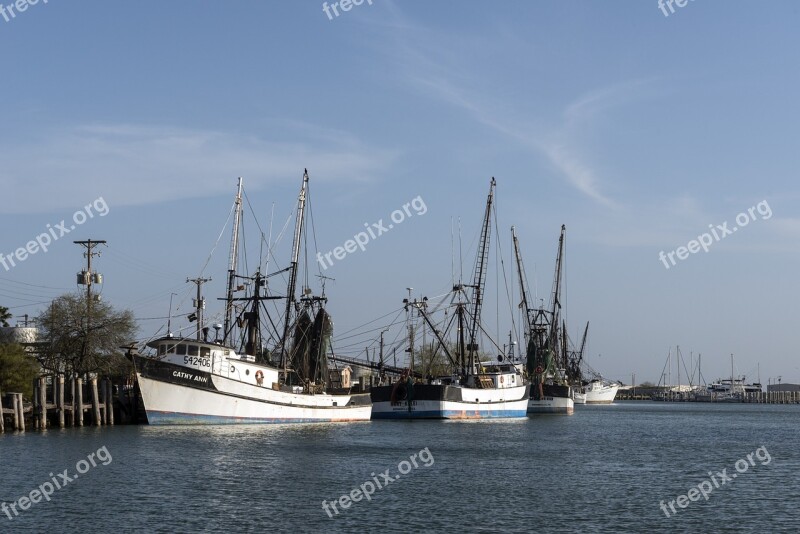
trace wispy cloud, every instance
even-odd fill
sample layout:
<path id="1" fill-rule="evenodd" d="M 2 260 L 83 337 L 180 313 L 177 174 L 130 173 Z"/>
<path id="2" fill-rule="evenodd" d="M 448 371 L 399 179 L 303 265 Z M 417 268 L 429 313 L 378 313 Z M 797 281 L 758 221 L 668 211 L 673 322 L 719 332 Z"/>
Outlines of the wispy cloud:
<path id="1" fill-rule="evenodd" d="M 542 116 L 535 124 L 524 124 L 519 118 L 521 109 L 535 108 L 532 102 L 498 101 L 486 95 L 496 94 L 497 85 L 485 86 L 486 72 L 479 76 L 475 66 L 456 59 L 468 56 L 474 61 L 475 55 L 463 53 L 465 49 L 474 51 L 478 54 L 490 47 L 502 49 L 502 43 L 497 40 L 489 43 L 479 38 L 470 39 L 460 35 L 447 35 L 410 24 L 396 8 L 391 12 L 400 22 L 395 25 L 396 56 L 394 60 L 404 66 L 403 78 L 423 94 L 464 110 L 480 123 L 539 153 L 576 190 L 603 206 L 615 208 L 619 205 L 604 192 L 605 184 L 584 154 L 573 127 L 595 119 L 601 110 L 624 102 L 636 88 L 648 83 L 641 79 L 595 90 L 581 96 L 567 105 L 554 126 L 544 126 L 546 118 Z M 504 38 L 513 42 L 517 49 L 521 40 L 509 33 Z M 450 51 L 454 41 L 458 43 L 458 55 Z M 530 95 L 532 101 L 536 95 Z"/>
<path id="2" fill-rule="evenodd" d="M 7 213 L 37 212 L 76 207 L 100 194 L 112 205 L 138 205 L 185 198 L 209 196 L 228 190 L 231 180 L 238 176 L 245 176 L 252 190 L 301 174 L 304 166 L 317 171 L 314 179 L 351 182 L 368 181 L 388 167 L 396 155 L 393 151 L 369 146 L 344 133 L 312 128 L 307 125 L 282 126 L 281 132 L 296 141 L 273 141 L 256 136 L 220 131 L 181 128 L 163 125 L 95 124 L 50 131 L 36 143 L 0 147 L 0 158 L 3 162 L 0 180 L 5 195 L 0 212 Z"/>

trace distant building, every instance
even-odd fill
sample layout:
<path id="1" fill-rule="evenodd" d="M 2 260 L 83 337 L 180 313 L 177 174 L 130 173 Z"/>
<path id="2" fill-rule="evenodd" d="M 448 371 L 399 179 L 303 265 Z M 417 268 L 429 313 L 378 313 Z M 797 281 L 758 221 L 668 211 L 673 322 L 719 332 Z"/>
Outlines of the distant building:
<path id="1" fill-rule="evenodd" d="M 38 329 L 33 327 L 15 326 L 17 327 L 0 327 L 0 343 L 16 343 L 26 345 L 32 344 L 38 342 Z"/>
<path id="2" fill-rule="evenodd" d="M 767 392 L 800 392 L 800 384 L 782 383 L 784 384 L 771 384 L 767 386 Z"/>

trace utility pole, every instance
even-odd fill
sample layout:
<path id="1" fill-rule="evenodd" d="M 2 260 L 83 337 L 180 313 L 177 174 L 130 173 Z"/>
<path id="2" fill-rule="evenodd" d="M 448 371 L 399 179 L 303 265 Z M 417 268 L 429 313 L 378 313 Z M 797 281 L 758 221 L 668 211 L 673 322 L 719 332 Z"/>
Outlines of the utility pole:
<path id="1" fill-rule="evenodd" d="M 414 332 L 412 320 L 412 313 L 409 306 L 411 303 L 411 296 L 413 288 L 409 287 L 407 288 L 409 295 L 408 299 L 404 299 L 404 301 L 406 312 L 407 327 L 409 338 L 409 348 L 406 350 L 409 354 L 409 368 L 413 374 L 414 366 Z"/>
<path id="2" fill-rule="evenodd" d="M 203 320 L 203 310 L 205 307 L 205 300 L 202 296 L 201 286 L 205 283 L 211 281 L 211 278 L 199 278 L 191 279 L 187 278 L 187 283 L 190 282 L 196 284 L 197 288 L 196 299 L 194 299 L 194 305 L 196 310 L 195 314 L 195 318 L 198 324 L 196 339 L 202 342 L 203 338 L 202 336 Z"/>
<path id="3" fill-rule="evenodd" d="M 106 244 L 106 240 L 99 240 L 93 241 L 91 239 L 83 241 L 74 241 L 73 243 L 81 246 L 85 248 L 84 256 L 87 260 L 87 269 L 77 274 L 77 283 L 80 285 L 86 285 L 86 302 L 87 310 L 85 351 L 84 356 L 88 356 L 90 352 L 90 346 L 89 342 L 91 327 L 91 309 L 92 295 L 91 288 L 94 283 L 101 284 L 103 281 L 102 274 L 92 272 L 92 257 L 101 255 L 100 251 L 94 252 L 95 247 Z"/>

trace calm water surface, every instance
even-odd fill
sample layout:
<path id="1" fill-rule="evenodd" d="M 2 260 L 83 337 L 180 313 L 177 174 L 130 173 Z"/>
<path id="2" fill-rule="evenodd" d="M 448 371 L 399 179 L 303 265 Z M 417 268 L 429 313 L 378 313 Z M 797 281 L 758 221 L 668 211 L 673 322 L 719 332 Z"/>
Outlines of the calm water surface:
<path id="1" fill-rule="evenodd" d="M 643 402 L 578 408 L 572 417 L 552 416 L 501 422 L 375 422 L 346 425 L 206 427 L 130 427 L 74 429 L 0 436 L 0 501 L 13 502 L 67 470 L 73 481 L 16 516 L 0 515 L 0 532 L 190 532 L 289 531 L 312 532 L 355 531 L 408 532 L 418 531 L 521 532 L 797 532 L 800 527 L 800 449 L 797 445 L 800 406 L 669 404 Z M 764 445 L 772 461 L 765 465 L 757 456 L 747 470 L 702 498 L 666 518 L 658 503 L 674 500 L 719 472 L 736 473 L 735 463 Z M 322 506 L 370 481 L 374 484 L 388 468 L 390 477 L 398 479 L 364 499 L 328 516 Z M 93 452 L 96 468 L 83 462 Z"/>

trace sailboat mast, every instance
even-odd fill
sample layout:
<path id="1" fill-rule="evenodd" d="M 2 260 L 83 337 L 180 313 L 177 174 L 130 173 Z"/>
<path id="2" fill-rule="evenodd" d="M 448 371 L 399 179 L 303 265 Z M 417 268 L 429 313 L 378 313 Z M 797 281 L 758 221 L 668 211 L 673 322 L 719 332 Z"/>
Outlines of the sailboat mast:
<path id="1" fill-rule="evenodd" d="M 307 190 L 309 178 L 307 168 L 304 171 L 302 187 L 299 195 L 291 262 L 289 269 L 289 280 L 287 289 L 284 330 L 282 341 L 284 366 L 288 364 L 288 350 L 287 348 L 289 331 L 291 324 L 291 312 L 296 299 L 295 296 L 299 256 L 302 233 Z"/>
<path id="2" fill-rule="evenodd" d="M 242 177 L 238 178 L 237 194 L 235 198 L 234 209 L 234 218 L 231 243 L 229 259 L 228 280 L 226 298 L 226 307 L 223 337 L 223 344 L 228 344 L 227 342 L 231 332 L 233 305 L 233 293 L 235 285 L 235 281 L 238 257 L 238 247 L 239 235 L 242 207 Z"/>
<path id="3" fill-rule="evenodd" d="M 484 220 L 481 232 L 479 251 L 477 259 L 473 287 L 473 306 L 471 320 L 469 343 L 468 349 L 469 357 L 470 373 L 474 372 L 477 348 L 476 337 L 480 316 L 483 297 L 483 291 L 485 286 L 486 264 L 488 258 L 490 233 L 491 229 L 491 213 L 494 191 L 496 184 L 495 178 L 493 176 L 490 183 L 490 189 L 487 200 Z"/>

